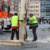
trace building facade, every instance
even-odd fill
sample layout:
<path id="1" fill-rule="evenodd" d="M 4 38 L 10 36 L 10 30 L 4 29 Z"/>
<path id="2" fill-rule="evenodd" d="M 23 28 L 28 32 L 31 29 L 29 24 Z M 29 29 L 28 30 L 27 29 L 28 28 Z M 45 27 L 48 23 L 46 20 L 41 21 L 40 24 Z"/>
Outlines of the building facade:
<path id="1" fill-rule="evenodd" d="M 28 0 L 28 7 L 27 14 L 29 15 L 31 13 L 35 16 L 40 18 L 41 17 L 50 17 L 50 0 Z M 21 0 L 7 0 L 9 5 L 11 5 L 11 9 L 17 11 L 19 11 L 20 14 L 21 8 Z M 1 0 L 1 2 L 0 3 L 1 3 L 5 0 Z M 13 1 L 13 2 L 12 3 L 12 1 Z M 19 4 L 18 5 L 18 3 L 19 3 Z"/>
<path id="2" fill-rule="evenodd" d="M 17 11 L 18 11 L 19 0 L 13 0 L 14 4 L 14 10 Z"/>
<path id="3" fill-rule="evenodd" d="M 0 3 L 4 2 L 2 1 L 7 1 L 9 6 L 11 5 L 12 0 L 0 0 Z"/>
<path id="4" fill-rule="evenodd" d="M 28 0 L 28 9 L 27 11 L 28 17 L 30 13 L 39 18 L 40 16 L 40 0 Z M 21 0 L 18 1 L 20 1 L 19 4 L 19 13 L 21 10 L 20 11 L 21 8 Z"/>
<path id="5" fill-rule="evenodd" d="M 43 17 L 48 18 L 49 17 L 50 19 L 50 0 L 40 0 L 41 5 L 40 3 L 41 6 L 40 10 L 41 10 L 40 16 Z"/>
<path id="6" fill-rule="evenodd" d="M 39 17 L 46 17 L 46 18 L 50 17 L 50 0 L 29 0 L 28 7 L 28 12 L 27 10 L 28 16 L 31 12 L 34 16 Z M 20 8 L 21 3 L 20 2 L 19 5 L 19 12 L 20 10 L 21 6 Z M 21 0 L 19 1 L 21 2 Z"/>
<path id="7" fill-rule="evenodd" d="M 13 12 L 18 11 L 18 6 L 19 0 L 12 0 L 11 2 L 10 9 L 11 7 L 11 11 L 9 12 Z"/>
<path id="8" fill-rule="evenodd" d="M 29 0 L 28 11 L 28 15 L 31 13 L 35 16 L 39 18 L 40 16 L 40 0 Z"/>

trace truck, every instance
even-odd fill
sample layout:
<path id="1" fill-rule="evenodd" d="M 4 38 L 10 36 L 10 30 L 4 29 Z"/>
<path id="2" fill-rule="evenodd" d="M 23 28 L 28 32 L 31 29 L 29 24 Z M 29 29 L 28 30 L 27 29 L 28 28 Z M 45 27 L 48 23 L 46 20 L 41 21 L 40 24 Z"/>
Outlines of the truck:
<path id="1" fill-rule="evenodd" d="M 11 28 L 10 17 L 8 16 L 9 14 L 12 18 L 13 14 L 14 13 L 10 14 L 12 13 L 8 14 L 8 5 L 5 4 L 5 6 L 3 2 L 3 4 L 0 4 L 0 29 L 4 30 L 2 29 L 9 30 Z"/>

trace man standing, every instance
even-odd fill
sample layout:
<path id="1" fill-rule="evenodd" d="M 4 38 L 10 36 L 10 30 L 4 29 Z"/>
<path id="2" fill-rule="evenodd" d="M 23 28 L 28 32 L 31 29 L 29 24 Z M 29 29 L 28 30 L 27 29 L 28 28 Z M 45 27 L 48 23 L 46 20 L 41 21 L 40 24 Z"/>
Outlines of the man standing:
<path id="1" fill-rule="evenodd" d="M 5 12 L 6 5 L 4 0 L 1 5 L 2 5 L 2 11 Z"/>
<path id="2" fill-rule="evenodd" d="M 0 3 L 0 12 L 2 12 L 2 8 Z"/>
<path id="3" fill-rule="evenodd" d="M 8 15 L 9 17 L 10 10 L 10 6 L 8 4 Z"/>
<path id="4" fill-rule="evenodd" d="M 18 41 L 19 39 L 19 30 L 18 32 L 19 26 L 19 21 L 23 21 L 25 19 L 20 19 L 22 18 L 18 17 L 18 13 L 15 13 L 14 16 L 12 16 L 11 20 L 10 18 L 12 29 L 11 39 L 12 41 L 15 33 L 16 31 L 16 37 Z"/>
<path id="5" fill-rule="evenodd" d="M 32 29 L 34 37 L 35 38 L 31 41 L 36 41 L 37 39 L 37 37 L 36 30 L 38 26 L 38 22 L 35 16 L 32 15 L 34 14 L 30 14 L 29 23 L 30 27 L 28 28 Z"/>

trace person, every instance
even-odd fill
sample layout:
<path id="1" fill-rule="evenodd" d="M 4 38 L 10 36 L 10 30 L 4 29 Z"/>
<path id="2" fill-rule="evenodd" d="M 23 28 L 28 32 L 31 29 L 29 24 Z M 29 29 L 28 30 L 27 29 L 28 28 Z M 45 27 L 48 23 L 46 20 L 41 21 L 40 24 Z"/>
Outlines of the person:
<path id="1" fill-rule="evenodd" d="M 0 12 L 2 12 L 2 8 L 0 3 Z"/>
<path id="2" fill-rule="evenodd" d="M 44 24 L 44 18 L 43 16 L 41 22 L 42 20 L 42 24 Z"/>
<path id="3" fill-rule="evenodd" d="M 4 0 L 1 5 L 2 5 L 2 11 L 5 12 L 6 5 Z"/>
<path id="4" fill-rule="evenodd" d="M 9 17 L 10 10 L 10 6 L 8 4 L 8 15 Z"/>
<path id="5" fill-rule="evenodd" d="M 35 38 L 31 41 L 36 41 L 37 39 L 37 37 L 36 30 L 38 26 L 38 22 L 35 16 L 32 15 L 34 14 L 30 14 L 29 22 L 28 22 L 30 26 L 29 28 L 32 29 L 34 37 Z"/>
<path id="6" fill-rule="evenodd" d="M 12 16 L 11 20 L 10 18 L 12 30 L 11 39 L 12 40 L 13 40 L 15 32 L 16 32 L 16 37 L 18 41 L 19 39 L 19 29 L 18 31 L 19 27 L 19 21 L 23 21 L 25 19 L 20 19 L 22 18 L 18 17 L 18 13 L 15 13 L 14 16 Z"/>
<path id="7" fill-rule="evenodd" d="M 39 18 L 38 22 L 39 20 L 39 24 L 41 24 L 41 18 Z"/>

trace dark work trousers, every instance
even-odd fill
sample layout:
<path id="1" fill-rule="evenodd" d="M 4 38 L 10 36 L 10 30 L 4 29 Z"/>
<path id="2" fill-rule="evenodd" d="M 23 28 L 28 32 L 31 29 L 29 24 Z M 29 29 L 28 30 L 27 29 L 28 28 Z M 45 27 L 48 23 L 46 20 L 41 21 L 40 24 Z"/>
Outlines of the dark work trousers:
<path id="1" fill-rule="evenodd" d="M 9 16 L 9 11 L 8 13 L 8 18 Z"/>
<path id="2" fill-rule="evenodd" d="M 19 30 L 15 29 L 12 29 L 11 40 L 13 40 L 15 32 L 16 32 L 16 37 L 18 41 L 19 39 Z"/>
<path id="3" fill-rule="evenodd" d="M 26 30 L 26 40 L 27 38 L 27 28 Z"/>
<path id="4" fill-rule="evenodd" d="M 8 18 L 9 16 L 10 10 L 10 6 L 8 6 Z"/>
<path id="5" fill-rule="evenodd" d="M 35 41 L 37 38 L 36 29 L 38 28 L 33 28 L 32 31 L 33 31 L 34 39 Z"/>

